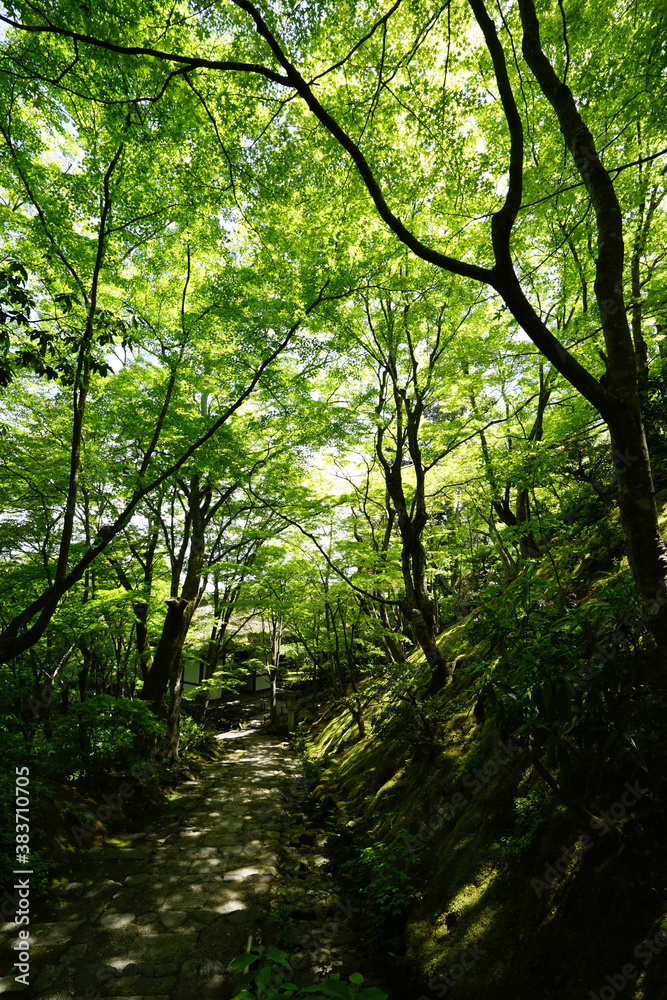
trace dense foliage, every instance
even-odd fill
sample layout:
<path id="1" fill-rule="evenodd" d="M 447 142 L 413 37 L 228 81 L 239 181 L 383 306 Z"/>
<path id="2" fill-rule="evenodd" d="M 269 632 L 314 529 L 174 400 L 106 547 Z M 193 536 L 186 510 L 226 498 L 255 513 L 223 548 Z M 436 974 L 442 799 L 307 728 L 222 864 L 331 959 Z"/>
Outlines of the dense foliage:
<path id="1" fill-rule="evenodd" d="M 340 2 L 168 4 L 17 3 L 4 6 L 0 64 L 0 437 L 1 739 L 10 756 L 40 755 L 74 780 L 125 766 L 161 745 L 169 758 L 178 757 L 184 670 L 201 682 L 185 693 L 201 718 L 215 693 L 237 690 L 242 662 L 267 673 L 275 724 L 278 685 L 303 678 L 325 687 L 348 708 L 363 737 L 366 707 L 378 690 L 391 691 L 425 746 L 438 746 L 439 728 L 430 699 L 455 671 L 436 642 L 440 631 L 472 614 L 471 634 L 482 651 L 469 681 L 502 730 L 523 737 L 548 780 L 568 782 L 582 756 L 647 761 L 637 741 L 651 734 L 654 688 L 638 675 L 636 656 L 651 657 L 667 635 L 666 562 L 653 486 L 667 483 L 664 375 L 666 47 L 662 5 L 511 4 L 398 2 L 388 7 Z M 424 686 L 401 684 L 402 664 L 421 648 L 431 673 Z M 617 575 L 593 607 L 583 605 L 597 573 Z M 615 655 L 588 669 L 606 633 L 620 634 Z M 569 541 L 581 564 L 559 567 L 552 552 Z M 505 657 L 488 657 L 502 633 L 509 636 Z M 559 590 L 547 593 L 542 566 Z"/>

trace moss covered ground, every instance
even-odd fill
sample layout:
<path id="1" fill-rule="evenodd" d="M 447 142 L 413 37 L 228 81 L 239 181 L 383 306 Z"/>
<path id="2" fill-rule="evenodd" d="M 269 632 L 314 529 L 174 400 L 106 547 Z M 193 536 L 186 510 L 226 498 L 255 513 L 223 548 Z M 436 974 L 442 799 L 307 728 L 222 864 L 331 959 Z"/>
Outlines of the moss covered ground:
<path id="1" fill-rule="evenodd" d="M 633 680 L 618 682 L 616 700 L 602 687 L 597 710 L 591 692 L 584 709 L 597 728 L 632 737 L 636 754 L 601 733 L 590 743 L 577 744 L 577 717 L 554 726 L 573 749 L 567 778 L 584 810 L 579 812 L 542 779 L 533 762 L 535 742 L 501 729 L 497 714 L 474 712 L 479 701 L 479 665 L 509 671 L 514 637 L 480 644 L 474 613 L 440 635 L 440 649 L 456 666 L 452 681 L 429 699 L 425 694 L 430 676 L 422 657 L 414 655 L 405 670 L 431 727 L 389 686 L 388 693 L 369 685 L 366 734 L 362 739 L 347 709 L 326 702 L 307 710 L 299 734 L 318 780 L 313 794 L 323 810 L 329 810 L 342 847 L 337 862 L 367 908 L 368 946 L 396 984 L 394 998 L 421 1000 L 447 996 L 459 1000 L 526 1000 L 530 998 L 656 1000 L 667 996 L 667 859 L 665 850 L 664 695 L 662 657 L 644 628 L 619 655 L 625 665 L 608 667 Z M 544 608 L 567 592 L 573 616 L 589 611 L 603 636 L 623 604 L 604 599 L 628 572 L 619 552 L 619 531 L 612 514 L 607 527 L 555 546 L 537 570 Z M 549 766 L 555 781 L 565 783 L 557 760 Z M 519 592 L 528 585 L 520 576 L 510 585 Z M 587 810 L 603 824 L 586 819 Z"/>

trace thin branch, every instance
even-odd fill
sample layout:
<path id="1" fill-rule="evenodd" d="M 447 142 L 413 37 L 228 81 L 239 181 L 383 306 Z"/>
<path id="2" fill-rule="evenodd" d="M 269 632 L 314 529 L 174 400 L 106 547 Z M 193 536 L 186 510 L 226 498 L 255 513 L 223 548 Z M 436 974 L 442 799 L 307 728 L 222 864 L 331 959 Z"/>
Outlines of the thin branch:
<path id="1" fill-rule="evenodd" d="M 567 80 L 567 76 L 570 64 L 570 52 L 568 39 L 565 13 L 563 4 L 563 0 L 558 0 L 558 3 L 561 15 L 563 30 L 563 38 L 566 55 L 566 60 L 563 75 L 563 84 L 566 84 Z"/>
<path id="2" fill-rule="evenodd" d="M 44 25 L 29 25 L 18 22 L 0 13 L 0 22 L 14 29 L 31 34 L 55 34 L 81 44 L 85 44 L 122 55 L 133 56 L 148 56 L 163 61 L 181 64 L 187 71 L 197 69 L 208 69 L 220 71 L 248 72 L 262 76 L 282 86 L 292 86 L 288 78 L 260 64 L 235 61 L 213 60 L 167 52 L 147 46 L 129 46 L 117 44 L 110 41 L 70 30 L 51 23 Z"/>
<path id="3" fill-rule="evenodd" d="M 403 0 L 397 0 L 385 15 L 383 15 L 371 28 L 349 51 L 343 58 L 312 78 L 309 82 L 310 87 L 319 80 L 336 69 L 341 68 L 362 45 L 371 38 L 378 28 L 382 26 L 386 31 L 386 24 L 388 20 L 398 8 Z"/>

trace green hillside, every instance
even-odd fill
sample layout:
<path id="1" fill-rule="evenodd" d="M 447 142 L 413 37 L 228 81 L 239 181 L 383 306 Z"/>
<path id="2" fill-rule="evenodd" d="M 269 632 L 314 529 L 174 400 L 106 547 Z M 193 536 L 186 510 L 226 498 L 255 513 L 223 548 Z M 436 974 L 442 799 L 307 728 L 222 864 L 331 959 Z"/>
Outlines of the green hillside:
<path id="1" fill-rule="evenodd" d="M 523 1000 L 537 996 L 585 1000 L 612 988 L 632 998 L 661 998 L 665 976 L 661 952 L 667 941 L 667 865 L 662 847 L 667 789 L 665 784 L 664 695 L 658 651 L 644 629 L 626 627 L 626 642 L 618 635 L 627 587 L 625 564 L 599 528 L 581 534 L 582 549 L 555 548 L 553 564 L 516 580 L 495 598 L 438 637 L 443 655 L 456 664 L 451 683 L 428 697 L 429 673 L 422 656 L 414 656 L 392 691 L 370 695 L 368 735 L 361 740 L 348 711 L 329 707 L 300 724 L 309 759 L 321 768 L 314 795 L 331 813 L 341 836 L 341 861 L 367 907 L 369 947 L 387 954 L 408 996 L 451 996 L 465 1000 Z M 619 647 L 587 681 L 569 687 L 566 678 L 587 676 L 584 667 L 613 634 Z M 614 518 L 607 519 L 607 539 L 614 539 Z M 402 692 L 406 685 L 416 694 L 412 702 Z"/>

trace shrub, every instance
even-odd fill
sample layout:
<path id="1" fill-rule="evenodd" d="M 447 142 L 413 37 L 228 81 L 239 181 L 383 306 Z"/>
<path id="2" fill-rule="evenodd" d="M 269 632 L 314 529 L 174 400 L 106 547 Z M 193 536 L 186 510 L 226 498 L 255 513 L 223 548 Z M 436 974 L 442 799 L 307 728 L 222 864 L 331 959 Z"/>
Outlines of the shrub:
<path id="1" fill-rule="evenodd" d="M 83 776 L 91 777 L 106 771 L 126 770 L 136 761 L 145 757 L 164 728 L 164 724 L 154 716 L 148 704 L 142 701 L 103 695 L 99 695 L 71 705 L 69 713 L 59 720 L 52 739 L 48 741 L 42 732 L 38 732 L 35 738 L 35 752 L 41 754 L 50 771 L 76 777 Z"/>
<path id="2" fill-rule="evenodd" d="M 519 856 L 531 846 L 540 830 L 548 819 L 550 797 L 544 785 L 536 785 L 524 796 L 518 796 L 514 801 L 514 813 L 517 828 L 510 837 L 502 837 L 499 842 L 500 851 L 514 857 Z"/>
<path id="3" fill-rule="evenodd" d="M 365 979 L 360 973 L 352 973 L 347 984 L 336 974 L 323 978 L 316 985 L 300 988 L 290 981 L 292 969 L 287 953 L 277 948 L 257 946 L 253 950 L 249 941 L 249 950 L 231 961 L 231 967 L 242 974 L 231 1000 L 281 1000 L 286 997 L 295 1000 L 324 1000 L 332 997 L 341 1000 L 387 1000 L 387 994 L 377 987 L 362 987 Z M 248 971 L 260 958 L 264 963 L 261 968 Z"/>
<path id="4" fill-rule="evenodd" d="M 182 756 L 195 753 L 206 756 L 213 756 L 219 745 L 214 734 L 192 718 L 187 716 L 181 716 L 180 723 L 180 741 L 179 752 Z"/>
<path id="5" fill-rule="evenodd" d="M 387 935 L 392 936 L 392 925 L 404 912 L 407 898 L 419 898 L 420 894 L 416 889 L 410 868 L 413 857 L 408 847 L 409 839 L 405 830 L 397 830 L 394 840 L 388 843 L 380 841 L 370 846 L 360 849 L 356 857 L 341 864 L 340 873 L 355 885 L 364 907 L 366 918 L 366 934 L 371 944 L 377 944 Z"/>
<path id="6" fill-rule="evenodd" d="M 477 664 L 479 706 L 490 708 L 501 732 L 530 742 L 536 760 L 544 754 L 547 768 L 556 769 L 569 778 L 572 755 L 591 750 L 601 755 L 619 756 L 630 749 L 641 766 L 645 766 L 632 735 L 623 728 L 617 708 L 628 700 L 638 705 L 645 699 L 646 687 L 639 684 L 633 651 L 641 629 L 623 623 L 638 601 L 630 580 L 622 576 L 605 587 L 590 604 L 580 605 L 559 595 L 550 596 L 546 583 L 533 579 L 534 566 L 526 571 L 523 587 L 510 587 L 478 614 L 470 629 L 472 641 L 486 640 L 491 651 L 496 645 L 503 649 L 503 654 L 492 666 L 484 662 Z M 604 652 L 608 636 L 613 635 L 612 652 Z"/>

